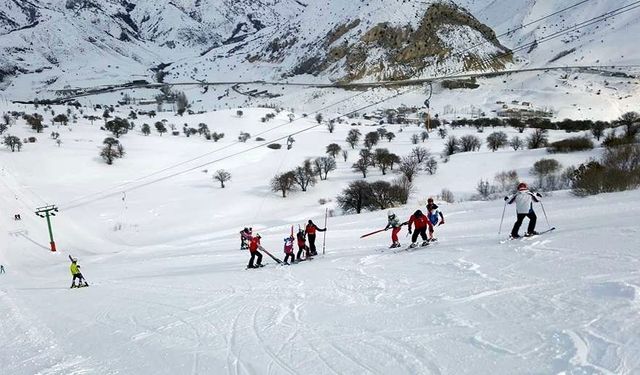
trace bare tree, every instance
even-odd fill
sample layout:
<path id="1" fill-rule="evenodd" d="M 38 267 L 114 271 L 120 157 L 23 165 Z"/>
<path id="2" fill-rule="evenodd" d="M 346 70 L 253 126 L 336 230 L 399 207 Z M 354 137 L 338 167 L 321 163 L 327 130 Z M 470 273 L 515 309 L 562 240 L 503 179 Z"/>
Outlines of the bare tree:
<path id="1" fill-rule="evenodd" d="M 176 106 L 176 110 L 178 115 L 182 116 L 189 105 L 188 99 L 185 93 L 180 91 L 175 94 Z"/>
<path id="2" fill-rule="evenodd" d="M 375 160 L 376 164 L 381 171 L 383 175 L 386 175 L 386 172 L 392 162 L 391 159 L 391 155 L 389 151 L 385 148 L 379 148 L 374 151 L 373 158 Z"/>
<path id="3" fill-rule="evenodd" d="M 327 124 L 327 128 L 331 134 L 333 132 L 335 128 L 335 122 L 334 120 L 330 120 Z"/>
<path id="4" fill-rule="evenodd" d="M 494 132 L 488 135 L 486 140 L 488 148 L 492 150 L 494 152 L 500 148 L 506 146 L 508 142 L 508 137 L 506 133 L 501 131 L 497 132 Z"/>
<path id="5" fill-rule="evenodd" d="M 370 205 L 371 189 L 370 184 L 365 181 L 353 181 L 348 186 L 336 199 L 339 206 L 346 212 L 351 212 L 355 211 L 358 215 L 364 209 Z"/>
<path id="6" fill-rule="evenodd" d="M 296 184 L 300 187 L 303 192 L 306 192 L 309 185 L 315 185 L 316 181 L 315 173 L 312 166 L 311 161 L 308 159 L 304 161 L 302 166 L 297 167 L 293 172 L 294 180 Z"/>
<path id="7" fill-rule="evenodd" d="M 351 129 L 349 132 L 345 141 L 354 149 L 355 147 L 359 142 L 361 135 L 360 131 L 357 129 Z"/>
<path id="8" fill-rule="evenodd" d="M 420 138 L 418 134 L 413 134 L 411 137 L 411 143 L 414 144 L 418 144 L 420 140 Z"/>
<path id="9" fill-rule="evenodd" d="M 326 146 L 326 153 L 335 159 L 338 154 L 342 151 L 341 147 L 337 144 L 335 143 L 333 143 Z"/>
<path id="10" fill-rule="evenodd" d="M 232 177 L 230 173 L 222 169 L 218 170 L 217 170 L 213 176 L 213 179 L 219 181 L 221 185 L 221 188 L 225 188 L 225 182 L 231 180 L 231 176 Z"/>
<path id="11" fill-rule="evenodd" d="M 314 160 L 314 164 L 317 172 L 321 180 L 326 180 L 328 173 L 336 169 L 337 165 L 335 159 L 330 157 L 319 157 Z"/>
<path id="12" fill-rule="evenodd" d="M 113 164 L 114 159 L 123 157 L 125 154 L 124 149 L 121 143 L 117 139 L 110 137 L 106 137 L 103 141 L 104 146 L 101 151 L 100 155 L 105 161 L 109 165 Z"/>
<path id="13" fill-rule="evenodd" d="M 388 132 L 386 133 L 385 133 L 384 137 L 390 142 L 395 138 L 395 134 L 392 132 Z"/>
<path id="14" fill-rule="evenodd" d="M 509 146 L 515 151 L 523 147 L 523 142 L 518 136 L 514 136 L 509 142 Z"/>
<path id="15" fill-rule="evenodd" d="M 342 155 L 344 162 L 346 162 L 348 158 L 349 153 L 348 150 L 342 150 Z"/>
<path id="16" fill-rule="evenodd" d="M 8 135 L 4 137 L 4 141 L 3 143 L 12 151 L 10 152 L 15 152 L 15 150 L 20 151 L 22 147 L 22 141 L 16 136 Z"/>
<path id="17" fill-rule="evenodd" d="M 366 159 L 360 158 L 352 165 L 352 169 L 357 172 L 361 172 L 363 174 L 363 178 L 366 178 L 367 174 L 368 166 L 369 168 L 370 164 Z"/>
<path id="18" fill-rule="evenodd" d="M 295 174 L 291 171 L 280 174 L 278 174 L 272 179 L 270 184 L 272 191 L 277 192 L 281 192 L 283 198 L 286 197 L 287 192 L 289 192 L 293 190 L 296 183 L 295 180 L 294 175 Z"/>
<path id="19" fill-rule="evenodd" d="M 378 132 L 370 132 L 365 135 L 364 144 L 364 146 L 368 149 L 370 149 L 378 143 L 380 139 L 380 136 Z"/>
<path id="20" fill-rule="evenodd" d="M 413 179 L 419 170 L 419 164 L 415 158 L 409 156 L 403 158 L 401 163 L 399 169 L 403 176 L 406 177 L 409 182 L 413 182 Z"/>
<path id="21" fill-rule="evenodd" d="M 435 174 L 437 170 L 438 166 L 438 163 L 435 157 L 431 156 L 426 160 L 425 161 L 424 165 L 425 167 L 425 171 L 431 175 Z"/>
<path id="22" fill-rule="evenodd" d="M 459 147 L 461 152 L 465 152 L 476 151 L 480 149 L 482 142 L 479 137 L 478 137 L 474 135 L 465 135 L 460 138 L 460 140 Z"/>
<path id="23" fill-rule="evenodd" d="M 548 142 L 547 130 L 545 129 L 536 128 L 533 133 L 531 133 L 527 139 L 527 147 L 530 149 L 535 149 L 542 148 L 547 146 Z"/>
<path id="24" fill-rule="evenodd" d="M 418 146 L 419 147 L 414 147 L 411 151 L 411 156 L 416 159 L 417 163 L 421 163 L 424 161 L 430 156 L 430 152 L 426 148 Z"/>

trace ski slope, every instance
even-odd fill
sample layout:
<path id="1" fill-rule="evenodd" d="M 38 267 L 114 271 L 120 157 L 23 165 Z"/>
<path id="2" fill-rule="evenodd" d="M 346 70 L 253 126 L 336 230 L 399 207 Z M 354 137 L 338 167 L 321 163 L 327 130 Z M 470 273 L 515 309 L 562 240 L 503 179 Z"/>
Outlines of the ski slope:
<path id="1" fill-rule="evenodd" d="M 389 232 L 361 239 L 360 235 L 385 226 L 386 212 L 341 215 L 335 208 L 335 196 L 359 175 L 350 170 L 358 150 L 349 150 L 348 162 L 338 160 L 338 169 L 307 192 L 293 192 L 285 200 L 268 189 L 269 178 L 300 164 L 305 158 L 322 156 L 328 142 L 344 143 L 345 134 L 354 127 L 365 133 L 377 129 L 364 120 L 361 125 L 339 125 L 331 135 L 323 125 L 297 135 L 292 150 L 259 148 L 203 167 L 198 165 L 255 147 L 258 133 L 270 141 L 315 124 L 311 116 L 290 123 L 285 111 L 266 124 L 258 120 L 271 110 L 247 107 L 240 119 L 232 109 L 179 118 L 164 112 L 152 120 L 138 119 L 136 129 L 120 138 L 128 154 L 109 167 L 98 157 L 99 147 L 107 133 L 83 119 L 69 126 L 51 126 L 18 153 L 0 149 L 0 260 L 8 273 L 0 275 L 0 330 L 5 338 L 0 345 L 1 372 L 9 374 L 453 374 L 632 374 L 640 372 L 638 228 L 640 190 L 579 199 L 564 191 L 545 195 L 544 208 L 554 232 L 529 239 L 503 242 L 515 218 L 515 209 L 509 206 L 499 235 L 503 201 L 467 202 L 479 179 L 492 179 L 496 172 L 513 169 L 530 182 L 529 168 L 536 160 L 552 156 L 568 167 L 598 155 L 600 149 L 582 153 L 549 155 L 543 150 L 501 150 L 456 154 L 432 176 L 421 172 L 408 205 L 394 209 L 400 218 L 406 218 L 443 188 L 451 189 L 460 201 L 452 204 L 440 202 L 447 224 L 438 228 L 438 244 L 408 252 L 391 253 Z M 239 249 L 238 231 L 248 225 L 263 236 L 263 246 L 282 259 L 282 239 L 296 226 L 311 218 L 322 228 L 325 208 L 334 212 L 328 220 L 325 254 L 293 266 L 279 266 L 265 256 L 266 267 L 247 271 L 248 253 Z M 177 125 L 207 123 L 211 130 L 226 133 L 217 144 L 203 138 L 139 133 L 140 124 L 164 119 Z M 411 136 L 423 130 L 414 126 L 387 125 L 398 138 L 378 144 L 402 156 L 411 152 Z M 58 253 L 49 252 L 45 221 L 31 213 L 45 203 L 60 205 L 60 213 L 52 219 Z M 91 287 L 70 290 L 69 254 L 76 256 Z M 223 190 L 211 178 L 212 172 L 223 167 L 234 176 Z M 20 120 L 6 132 L 23 137 L 36 135 Z M 434 132 L 423 145 L 438 155 L 444 143 Z M 245 145 L 234 142 L 241 130 L 254 136 Z M 371 169 L 367 181 L 395 178 Z M 540 206 L 536 206 L 540 230 L 549 227 Z M 475 134 L 486 138 L 469 127 L 449 131 L 453 135 Z M 61 147 L 47 136 L 52 131 L 61 132 Z M 550 132 L 551 141 L 569 136 L 566 132 Z M 403 245 L 409 244 L 405 229 L 399 234 Z M 23 221 L 13 221 L 13 213 L 22 213 Z M 13 107 L 31 113 L 33 107 Z M 514 129 L 502 129 L 513 137 Z"/>

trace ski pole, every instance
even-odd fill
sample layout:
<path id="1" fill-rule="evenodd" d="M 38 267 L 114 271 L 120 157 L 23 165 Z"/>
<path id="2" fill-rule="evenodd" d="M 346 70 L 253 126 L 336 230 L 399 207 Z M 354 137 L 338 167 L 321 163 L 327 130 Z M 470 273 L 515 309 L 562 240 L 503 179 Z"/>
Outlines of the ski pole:
<path id="1" fill-rule="evenodd" d="M 500 226 L 498 234 L 499 235 L 501 234 L 501 230 L 503 223 L 505 213 L 506 209 L 507 201 L 505 201 L 503 209 L 503 211 L 501 219 Z"/>
<path id="2" fill-rule="evenodd" d="M 327 220 L 328 212 L 328 208 L 325 209 L 325 214 L 324 227 L 325 231 L 323 233 L 323 241 L 322 252 L 324 256 L 325 254 L 325 250 L 326 234 Z"/>
<path id="3" fill-rule="evenodd" d="M 549 228 L 551 228 L 551 225 L 550 224 L 545 210 L 542 201 L 540 201 L 541 206 L 547 223 Z"/>

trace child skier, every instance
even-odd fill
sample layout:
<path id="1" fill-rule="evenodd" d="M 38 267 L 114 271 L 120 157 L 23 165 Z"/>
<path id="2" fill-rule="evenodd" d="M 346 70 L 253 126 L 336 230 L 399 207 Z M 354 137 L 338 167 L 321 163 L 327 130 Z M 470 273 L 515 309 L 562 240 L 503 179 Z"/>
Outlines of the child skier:
<path id="1" fill-rule="evenodd" d="M 80 267 L 77 262 L 77 259 L 72 257 L 69 254 L 69 258 L 71 261 L 70 270 L 73 277 L 72 282 L 71 288 L 75 288 L 84 287 L 88 286 L 88 284 L 80 271 Z M 78 283 L 76 286 L 75 280 L 78 279 Z"/>
<path id="2" fill-rule="evenodd" d="M 525 217 L 529 217 L 529 223 L 525 237 L 532 236 L 538 234 L 535 229 L 537 217 L 533 209 L 533 202 L 540 202 L 541 195 L 538 193 L 534 194 L 528 190 L 527 184 L 523 182 L 520 182 L 517 187 L 518 191 L 511 197 L 507 196 L 503 199 L 510 204 L 516 203 L 517 219 L 512 229 L 511 234 L 511 238 L 518 238 L 520 237 L 518 233 L 520 227 Z"/>
<path id="3" fill-rule="evenodd" d="M 248 249 L 249 245 L 250 237 L 251 239 L 252 233 L 251 228 L 249 228 L 245 227 L 242 231 L 240 231 L 241 242 L 241 246 L 240 248 L 241 250 Z"/>
<path id="4" fill-rule="evenodd" d="M 300 229 L 299 230 L 296 235 L 297 239 L 298 250 L 297 255 L 297 260 L 300 261 L 301 259 L 302 252 L 305 251 L 305 259 L 310 259 L 310 250 L 308 246 L 306 244 L 306 239 L 304 230 Z"/>
<path id="5" fill-rule="evenodd" d="M 410 218 L 408 222 L 408 231 L 411 235 L 412 232 L 411 227 L 415 222 L 415 231 L 412 235 L 412 242 L 410 246 L 412 248 L 417 246 L 416 242 L 419 234 L 423 241 L 421 246 L 426 246 L 429 244 L 426 232 L 428 226 L 431 229 L 433 226 L 427 217 L 423 214 L 421 210 L 417 210 Z"/>
<path id="6" fill-rule="evenodd" d="M 435 241 L 438 239 L 434 237 L 434 227 L 439 226 L 445 224 L 444 216 L 441 211 L 439 211 L 437 203 L 435 205 L 433 198 L 428 198 L 426 207 L 428 212 L 427 211 L 427 216 L 432 225 L 429 228 L 429 241 Z"/>
<path id="7" fill-rule="evenodd" d="M 401 246 L 398 238 L 398 233 L 400 232 L 402 224 L 403 225 L 407 223 L 400 223 L 398 219 L 393 211 L 388 211 L 388 223 L 384 230 L 392 229 L 391 237 L 392 241 L 390 248 L 395 248 Z"/>
<path id="8" fill-rule="evenodd" d="M 308 223 L 305 228 L 305 234 L 307 234 L 308 235 L 310 251 L 312 256 L 313 256 L 317 255 L 317 251 L 315 246 L 316 232 L 317 231 L 323 232 L 326 231 L 326 227 L 321 229 L 315 225 L 312 221 L 313 220 L 309 220 Z"/>
<path id="9" fill-rule="evenodd" d="M 294 236 L 290 236 L 284 239 L 284 253 L 286 254 L 284 260 L 284 264 L 290 264 L 289 262 L 289 258 L 291 258 L 291 263 L 294 263 L 295 259 L 295 256 L 293 251 L 294 243 Z"/>
<path id="10" fill-rule="evenodd" d="M 262 255 L 259 250 L 261 237 L 260 234 L 256 234 L 256 235 L 250 238 L 249 247 L 250 252 L 251 256 L 247 268 L 257 268 L 262 267 Z M 257 258 L 255 267 L 254 264 L 254 259 Z"/>

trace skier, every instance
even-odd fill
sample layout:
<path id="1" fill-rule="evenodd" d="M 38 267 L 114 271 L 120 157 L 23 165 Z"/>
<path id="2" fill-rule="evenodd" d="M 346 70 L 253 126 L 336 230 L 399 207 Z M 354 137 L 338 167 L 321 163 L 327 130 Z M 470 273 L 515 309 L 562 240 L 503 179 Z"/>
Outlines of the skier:
<path id="1" fill-rule="evenodd" d="M 429 228 L 429 241 L 435 241 L 438 239 L 434 237 L 434 227 L 439 226 L 445 224 L 444 216 L 441 211 L 439 211 L 437 203 L 435 205 L 433 198 L 428 198 L 426 207 L 428 212 L 427 211 L 427 216 L 432 225 Z"/>
<path id="2" fill-rule="evenodd" d="M 290 264 L 289 262 L 289 258 L 291 258 L 291 263 L 294 263 L 295 259 L 295 256 L 293 251 L 294 243 L 294 236 L 290 236 L 284 239 L 284 253 L 286 254 L 284 260 L 284 264 Z"/>
<path id="3" fill-rule="evenodd" d="M 533 209 L 533 202 L 540 202 L 541 195 L 538 193 L 534 194 L 528 190 L 527 183 L 522 182 L 517 185 L 517 192 L 511 196 L 505 196 L 504 200 L 510 204 L 516 203 L 516 207 L 517 219 L 512 229 L 511 234 L 511 238 L 520 238 L 518 232 L 525 217 L 529 217 L 529 223 L 525 237 L 532 236 L 538 234 L 535 229 L 537 217 Z"/>
<path id="4" fill-rule="evenodd" d="M 305 258 L 309 260 L 310 254 L 310 250 L 306 243 L 305 231 L 300 228 L 296 235 L 297 239 L 298 249 L 297 256 L 297 260 L 300 261 L 301 259 L 302 252 L 305 251 Z"/>
<path id="5" fill-rule="evenodd" d="M 260 246 L 260 241 L 261 237 L 260 234 L 256 234 L 256 235 L 250 238 L 249 244 L 249 248 L 251 255 L 249 263 L 247 268 L 257 268 L 262 267 L 262 254 L 258 250 Z M 254 267 L 254 259 L 257 258 L 256 264 Z"/>
<path id="6" fill-rule="evenodd" d="M 252 235 L 252 233 L 251 228 L 249 228 L 245 227 L 242 231 L 240 231 L 241 242 L 241 246 L 240 248 L 241 250 L 248 249 L 249 241 Z"/>
<path id="7" fill-rule="evenodd" d="M 0 265 L 0 273 L 6 273 L 3 265 Z"/>
<path id="8" fill-rule="evenodd" d="M 309 241 L 310 253 L 311 257 L 317 255 L 317 251 L 315 246 L 316 232 L 317 231 L 323 232 L 326 231 L 326 228 L 321 228 L 323 229 L 318 228 L 312 221 L 313 220 L 309 220 L 308 223 L 305 228 L 305 234 L 307 234 Z"/>
<path id="9" fill-rule="evenodd" d="M 71 261 L 70 270 L 73 277 L 72 282 L 71 288 L 75 288 L 84 287 L 88 286 L 88 284 L 80 271 L 80 267 L 77 263 L 77 259 L 72 257 L 69 254 L 69 258 Z M 78 279 L 78 283 L 76 286 L 75 281 L 77 279 Z"/>
<path id="10" fill-rule="evenodd" d="M 14 220 L 18 221 L 21 220 L 21 215 L 19 214 L 14 214 Z"/>
<path id="11" fill-rule="evenodd" d="M 413 223 L 415 223 L 415 231 L 412 235 L 412 242 L 409 248 L 413 248 L 417 246 L 416 242 L 419 234 L 423 241 L 421 246 L 427 246 L 429 242 L 426 232 L 428 226 L 431 230 L 433 226 L 427 217 L 423 214 L 421 210 L 417 210 L 410 218 L 408 222 L 408 231 L 410 235 L 412 232 L 411 228 Z"/>
<path id="12" fill-rule="evenodd" d="M 400 223 L 396 215 L 392 211 L 388 211 L 388 223 L 384 230 L 392 229 L 391 237 L 392 241 L 390 248 L 395 248 L 401 246 L 398 238 L 398 233 L 400 232 L 402 225 L 407 223 Z"/>

